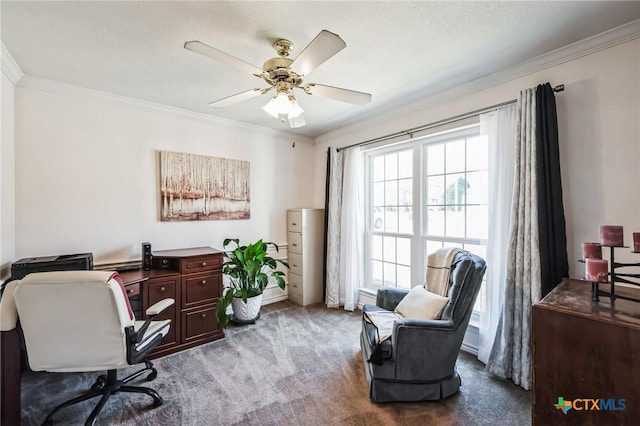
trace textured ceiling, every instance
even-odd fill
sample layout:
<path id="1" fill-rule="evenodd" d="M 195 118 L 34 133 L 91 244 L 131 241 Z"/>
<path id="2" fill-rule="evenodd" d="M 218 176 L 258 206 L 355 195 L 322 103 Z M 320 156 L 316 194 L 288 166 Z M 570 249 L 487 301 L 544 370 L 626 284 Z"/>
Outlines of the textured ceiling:
<path id="1" fill-rule="evenodd" d="M 371 93 L 373 102 L 365 106 L 355 106 L 328 99 L 298 94 L 307 122 L 297 133 L 314 137 L 358 120 L 485 75 L 620 25 L 640 18 L 640 2 L 400 2 L 396 1 L 356 2 L 205 2 L 201 1 L 159 2 L 138 1 L 36 2 L 3 0 L 0 4 L 2 42 L 25 74 L 262 126 L 285 130 L 287 126 L 269 116 L 260 109 L 269 100 L 266 95 L 223 109 L 209 108 L 208 103 L 246 90 L 266 86 L 258 78 L 184 49 L 184 41 L 199 40 L 259 67 L 267 59 L 276 55 L 271 45 L 277 38 L 287 38 L 295 44 L 294 57 L 323 29 L 339 34 L 348 46 L 308 75 L 304 82 L 313 82 Z"/>

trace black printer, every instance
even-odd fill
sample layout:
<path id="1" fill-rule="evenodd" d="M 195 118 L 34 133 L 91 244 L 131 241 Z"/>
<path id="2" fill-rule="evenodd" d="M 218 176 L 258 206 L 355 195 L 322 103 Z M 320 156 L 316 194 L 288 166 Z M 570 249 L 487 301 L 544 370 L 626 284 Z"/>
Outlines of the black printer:
<path id="1" fill-rule="evenodd" d="M 11 279 L 16 280 L 21 279 L 30 273 L 37 272 L 76 270 L 93 270 L 93 257 L 92 253 L 82 253 L 76 254 L 60 255 L 24 258 L 13 263 L 11 267 Z"/>

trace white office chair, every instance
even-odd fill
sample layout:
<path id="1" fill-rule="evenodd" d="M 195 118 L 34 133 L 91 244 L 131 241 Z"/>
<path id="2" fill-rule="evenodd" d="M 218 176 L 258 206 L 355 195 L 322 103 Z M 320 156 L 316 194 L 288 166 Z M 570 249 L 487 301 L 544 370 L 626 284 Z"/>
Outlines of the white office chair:
<path id="1" fill-rule="evenodd" d="M 163 400 L 155 390 L 147 387 L 127 385 L 130 381 L 148 372 L 147 380 L 153 380 L 157 375 L 157 371 L 145 357 L 162 339 L 169 331 L 170 320 L 152 321 L 153 317 L 174 303 L 174 299 L 164 299 L 146 310 L 147 321 L 136 321 L 121 279 L 117 273 L 102 271 L 63 271 L 28 274 L 23 280 L 8 282 L 2 300 L 3 329 L 15 322 L 16 313 L 23 332 L 29 366 L 33 371 L 70 372 L 108 371 L 106 375 L 101 375 L 87 392 L 55 407 L 45 419 L 43 424 L 52 424 L 54 413 L 63 408 L 99 396 L 100 400 L 84 424 L 92 426 L 110 396 L 118 392 L 145 393 L 153 398 L 153 408 L 162 405 Z M 123 379 L 118 379 L 116 370 L 145 362 L 145 368 Z"/>

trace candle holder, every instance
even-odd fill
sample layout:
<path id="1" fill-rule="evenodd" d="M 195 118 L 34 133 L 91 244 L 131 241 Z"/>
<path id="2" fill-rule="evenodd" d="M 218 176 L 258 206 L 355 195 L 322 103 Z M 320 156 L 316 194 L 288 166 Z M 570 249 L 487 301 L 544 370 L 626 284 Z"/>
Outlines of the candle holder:
<path id="1" fill-rule="evenodd" d="M 609 297 L 613 304 L 617 298 L 640 303 L 640 297 L 635 297 L 623 294 L 616 293 L 616 283 L 623 283 L 638 287 L 640 287 L 640 274 L 636 273 L 627 273 L 621 268 L 640 267 L 640 262 L 615 262 L 615 250 L 622 248 L 630 248 L 623 245 L 622 226 L 600 226 L 602 244 L 598 246 L 600 250 L 604 250 L 609 249 L 608 274 L 608 281 L 603 280 L 602 263 L 599 263 L 597 257 L 598 253 L 595 247 L 596 243 L 583 243 L 583 259 L 579 261 L 587 264 L 585 279 L 591 282 L 592 286 L 592 299 L 597 302 L 600 296 Z M 632 253 L 636 253 L 640 254 L 640 232 L 633 233 L 634 245 Z M 607 291 L 600 289 L 600 284 L 609 284 L 610 289 Z M 602 252 L 600 252 L 600 260 L 602 257 Z"/>
<path id="2" fill-rule="evenodd" d="M 636 302 L 640 302 L 640 298 L 620 294 L 616 292 L 616 283 L 624 283 L 639 287 L 640 287 L 640 282 L 631 279 L 640 280 L 640 274 L 634 273 L 627 273 L 619 271 L 620 268 L 633 267 L 640 267 L 640 263 L 631 263 L 615 262 L 615 249 L 620 248 L 627 248 L 629 247 L 611 246 L 602 246 L 610 249 L 609 264 L 609 279 L 610 291 L 601 290 L 599 284 L 604 283 L 592 280 L 587 277 L 587 280 L 592 282 L 593 301 L 599 301 L 599 296 L 609 297 L 612 303 L 617 299 L 622 299 Z"/>

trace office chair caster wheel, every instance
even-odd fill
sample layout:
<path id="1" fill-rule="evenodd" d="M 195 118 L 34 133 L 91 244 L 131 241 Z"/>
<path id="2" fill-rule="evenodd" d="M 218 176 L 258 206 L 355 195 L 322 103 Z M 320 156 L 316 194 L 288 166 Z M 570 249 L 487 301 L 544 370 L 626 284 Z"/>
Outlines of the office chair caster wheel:
<path id="1" fill-rule="evenodd" d="M 91 386 L 91 390 L 96 391 L 102 389 L 107 382 L 107 377 L 104 375 L 100 375 L 96 380 L 94 384 Z"/>
<path id="2" fill-rule="evenodd" d="M 152 407 L 155 408 L 156 408 L 163 405 L 163 399 L 161 398 L 157 399 L 154 399 L 154 401 Z"/>
<path id="3" fill-rule="evenodd" d="M 153 367 L 151 373 L 147 376 L 146 380 L 149 381 L 150 381 L 154 380 L 157 376 L 157 370 L 154 368 Z"/>

